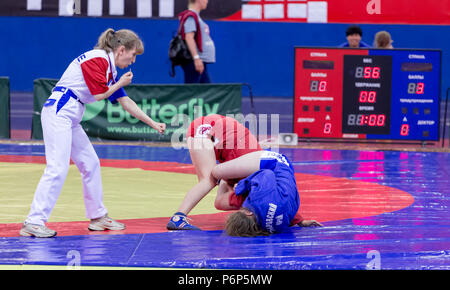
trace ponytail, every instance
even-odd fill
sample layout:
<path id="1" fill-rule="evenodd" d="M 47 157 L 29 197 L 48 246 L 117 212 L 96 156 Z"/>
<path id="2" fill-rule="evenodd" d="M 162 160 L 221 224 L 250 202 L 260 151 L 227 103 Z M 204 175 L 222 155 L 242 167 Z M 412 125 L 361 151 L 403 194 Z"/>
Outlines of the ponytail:
<path id="1" fill-rule="evenodd" d="M 136 49 L 137 54 L 143 54 L 144 50 L 144 46 L 142 41 L 137 34 L 132 31 L 127 29 L 122 29 L 115 32 L 113 28 L 109 28 L 103 32 L 98 39 L 98 44 L 94 47 L 97 49 L 102 49 L 109 53 L 115 51 L 119 46 L 123 45 L 126 50 Z"/>
<path id="2" fill-rule="evenodd" d="M 114 50 L 114 43 L 113 45 L 114 38 L 113 40 L 115 32 L 114 31 L 112 28 L 109 28 L 101 34 L 98 40 L 98 42 L 95 48 L 104 50 L 108 53 Z"/>

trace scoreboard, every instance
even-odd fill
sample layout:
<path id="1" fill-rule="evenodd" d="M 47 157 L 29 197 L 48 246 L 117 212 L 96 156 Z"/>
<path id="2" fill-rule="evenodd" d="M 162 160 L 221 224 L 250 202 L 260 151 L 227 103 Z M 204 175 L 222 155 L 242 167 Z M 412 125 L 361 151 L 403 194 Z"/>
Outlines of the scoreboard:
<path id="1" fill-rule="evenodd" d="M 441 63 L 441 50 L 373 49 L 321 48 L 295 47 L 294 104 L 294 132 L 301 138 L 337 138 L 435 141 L 439 139 L 439 114 Z"/>

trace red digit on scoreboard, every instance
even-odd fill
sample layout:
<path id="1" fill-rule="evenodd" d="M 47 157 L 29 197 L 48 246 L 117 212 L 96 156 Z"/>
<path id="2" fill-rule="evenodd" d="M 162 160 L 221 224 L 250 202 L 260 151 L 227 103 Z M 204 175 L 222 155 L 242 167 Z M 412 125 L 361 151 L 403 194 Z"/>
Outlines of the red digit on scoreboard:
<path id="1" fill-rule="evenodd" d="M 371 103 L 375 103 L 376 101 L 376 91 L 370 91 L 368 95 L 368 102 Z"/>
<path id="2" fill-rule="evenodd" d="M 374 114 L 370 114 L 372 115 L 369 115 L 369 119 L 368 124 L 370 126 L 375 126 L 377 121 L 378 116 Z"/>
<path id="3" fill-rule="evenodd" d="M 370 67 L 365 67 L 364 70 L 364 78 L 371 78 L 372 74 L 372 68 Z"/>
<path id="4" fill-rule="evenodd" d="M 408 136 L 409 134 L 409 126 L 408 124 L 404 124 L 401 126 L 400 135 L 403 136 Z"/>
<path id="5" fill-rule="evenodd" d="M 385 120 L 386 118 L 384 114 L 380 114 L 378 117 L 377 122 L 377 126 L 384 126 L 385 124 Z"/>
<path id="6" fill-rule="evenodd" d="M 366 91 L 361 91 L 360 93 L 359 102 L 363 103 L 367 101 L 368 92 Z"/>
<path id="7" fill-rule="evenodd" d="M 327 90 L 327 81 L 320 81 L 319 86 L 319 91 L 322 92 L 326 92 Z"/>
<path id="8" fill-rule="evenodd" d="M 416 93 L 419 94 L 423 94 L 424 92 L 424 83 L 420 82 L 421 83 L 417 83 Z"/>
<path id="9" fill-rule="evenodd" d="M 372 77 L 373 79 L 377 79 L 380 78 L 380 67 L 374 67 L 372 73 Z"/>
<path id="10" fill-rule="evenodd" d="M 331 132 L 332 124 L 330 123 L 325 123 L 323 133 L 326 134 L 330 134 Z"/>

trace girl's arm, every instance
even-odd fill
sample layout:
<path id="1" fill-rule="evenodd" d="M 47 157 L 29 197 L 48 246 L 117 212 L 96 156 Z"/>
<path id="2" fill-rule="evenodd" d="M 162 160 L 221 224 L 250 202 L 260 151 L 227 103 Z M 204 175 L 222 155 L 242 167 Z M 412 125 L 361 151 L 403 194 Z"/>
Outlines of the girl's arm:
<path id="1" fill-rule="evenodd" d="M 133 76 L 132 71 L 125 73 L 119 80 L 111 86 L 109 88 L 105 93 L 94 95 L 94 98 L 98 101 L 108 98 L 118 90 L 121 88 L 126 86 L 130 84 L 132 80 Z"/>
<path id="2" fill-rule="evenodd" d="M 133 100 L 127 96 L 117 99 L 117 100 L 121 105 L 124 109 L 126 111 L 131 115 L 136 118 L 145 123 L 151 127 L 155 129 L 160 133 L 164 133 L 166 127 L 166 123 L 160 123 L 156 122 L 152 119 L 145 113 L 141 110 Z"/>

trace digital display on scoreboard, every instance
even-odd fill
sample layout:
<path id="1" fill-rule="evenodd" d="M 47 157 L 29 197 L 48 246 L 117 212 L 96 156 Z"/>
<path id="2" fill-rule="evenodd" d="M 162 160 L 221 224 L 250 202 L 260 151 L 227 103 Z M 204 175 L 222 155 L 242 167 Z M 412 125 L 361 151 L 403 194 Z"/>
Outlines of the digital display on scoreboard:
<path id="1" fill-rule="evenodd" d="M 331 48 L 311 48 L 295 47 L 295 76 L 294 131 L 301 138 L 346 138 L 369 139 L 414 140 L 439 140 L 439 133 L 440 67 L 441 63 L 441 50 L 398 50 Z"/>
<path id="2" fill-rule="evenodd" d="M 343 82 L 343 100 L 342 123 L 342 133 L 373 134 L 390 134 L 391 93 L 392 56 L 376 56 L 344 55 Z"/>

